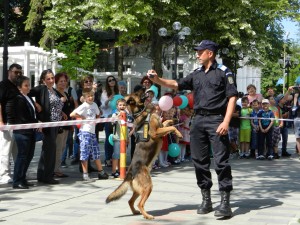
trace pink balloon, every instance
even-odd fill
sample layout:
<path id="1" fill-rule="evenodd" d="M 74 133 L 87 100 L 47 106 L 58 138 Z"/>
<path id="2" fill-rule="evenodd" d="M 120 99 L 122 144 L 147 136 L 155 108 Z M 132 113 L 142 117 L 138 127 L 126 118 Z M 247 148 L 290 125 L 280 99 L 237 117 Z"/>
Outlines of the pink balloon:
<path id="1" fill-rule="evenodd" d="M 159 106 L 161 110 L 166 111 L 167 111 L 172 108 L 173 104 L 173 99 L 169 96 L 162 96 L 159 100 Z"/>

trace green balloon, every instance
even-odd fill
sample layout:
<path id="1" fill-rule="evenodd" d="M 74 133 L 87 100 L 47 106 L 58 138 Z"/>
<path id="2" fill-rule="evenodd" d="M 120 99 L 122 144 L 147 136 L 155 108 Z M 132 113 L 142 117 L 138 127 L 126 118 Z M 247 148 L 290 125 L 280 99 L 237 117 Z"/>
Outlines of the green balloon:
<path id="1" fill-rule="evenodd" d="M 180 148 L 178 144 L 176 143 L 171 143 L 168 147 L 168 155 L 171 157 L 177 157 L 180 153 Z"/>
<path id="2" fill-rule="evenodd" d="M 108 140 L 111 145 L 114 146 L 113 135 L 114 134 L 110 134 Z"/>

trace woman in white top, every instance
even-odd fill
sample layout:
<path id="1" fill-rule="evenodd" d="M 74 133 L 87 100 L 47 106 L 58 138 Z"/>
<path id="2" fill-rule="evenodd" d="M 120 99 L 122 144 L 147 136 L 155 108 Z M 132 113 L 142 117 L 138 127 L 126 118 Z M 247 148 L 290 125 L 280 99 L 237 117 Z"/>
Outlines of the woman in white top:
<path id="1" fill-rule="evenodd" d="M 113 99 L 114 95 L 115 95 L 119 94 L 119 90 L 117 81 L 115 77 L 113 76 L 109 76 L 106 78 L 105 85 L 105 90 L 103 90 L 101 97 L 101 105 L 102 115 L 105 119 L 106 118 L 112 115 L 112 109 L 109 103 Z M 104 148 L 105 146 L 105 165 L 107 166 L 111 166 L 111 162 L 113 151 L 113 146 L 109 143 L 108 139 L 110 134 L 114 131 L 112 127 L 111 122 L 107 122 L 106 124 L 105 122 L 105 135 L 106 135 Z"/>

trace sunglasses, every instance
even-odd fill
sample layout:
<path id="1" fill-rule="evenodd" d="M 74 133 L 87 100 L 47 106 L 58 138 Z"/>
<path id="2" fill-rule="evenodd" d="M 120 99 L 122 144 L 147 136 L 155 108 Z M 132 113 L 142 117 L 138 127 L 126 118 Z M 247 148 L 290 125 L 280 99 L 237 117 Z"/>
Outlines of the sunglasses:
<path id="1" fill-rule="evenodd" d="M 22 75 L 23 74 L 22 71 L 11 70 L 11 72 L 12 72 L 17 75 Z"/>
<path id="2" fill-rule="evenodd" d="M 84 83 L 93 83 L 93 81 L 89 80 L 85 80 Z"/>
<path id="3" fill-rule="evenodd" d="M 115 79 L 111 79 L 109 80 L 108 81 L 108 82 L 117 81 Z"/>

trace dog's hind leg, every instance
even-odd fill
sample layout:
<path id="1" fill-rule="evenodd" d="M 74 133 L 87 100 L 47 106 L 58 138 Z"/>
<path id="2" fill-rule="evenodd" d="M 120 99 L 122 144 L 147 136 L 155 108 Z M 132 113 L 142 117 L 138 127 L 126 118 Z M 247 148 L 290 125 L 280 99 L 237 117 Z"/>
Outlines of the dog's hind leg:
<path id="1" fill-rule="evenodd" d="M 141 192 L 141 199 L 138 205 L 138 207 L 140 210 L 140 211 L 146 220 L 147 219 L 154 219 L 154 216 L 151 215 L 146 212 L 144 208 L 146 200 L 147 200 L 150 195 L 152 191 L 152 183 L 149 187 L 145 188 L 144 189 L 142 194 Z"/>
<path id="2" fill-rule="evenodd" d="M 134 190 L 133 193 L 133 194 L 131 198 L 128 202 L 129 205 L 131 210 L 134 215 L 140 214 L 140 211 L 136 210 L 134 206 L 134 204 L 137 198 L 140 196 L 139 193 L 135 192 Z"/>

